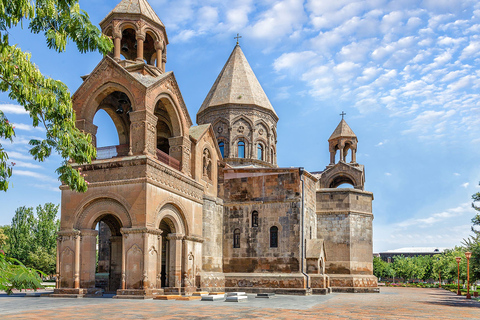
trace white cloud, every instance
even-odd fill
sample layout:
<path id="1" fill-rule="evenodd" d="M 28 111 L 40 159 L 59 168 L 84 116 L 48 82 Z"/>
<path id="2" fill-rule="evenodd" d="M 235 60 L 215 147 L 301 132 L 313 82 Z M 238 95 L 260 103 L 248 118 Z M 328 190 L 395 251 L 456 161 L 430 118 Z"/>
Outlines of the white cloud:
<path id="1" fill-rule="evenodd" d="M 7 114 L 28 114 L 28 112 L 23 107 L 19 105 L 9 104 L 0 104 L 0 110 Z"/>
<path id="2" fill-rule="evenodd" d="M 54 179 L 47 175 L 32 171 L 24 170 L 14 170 L 13 173 L 13 175 L 17 175 L 30 177 L 41 180 L 45 181 L 54 182 L 58 182 L 58 180 L 56 179 Z"/>
<path id="3" fill-rule="evenodd" d="M 385 176 L 392 176 L 392 174 L 388 172 L 387 173 L 386 171 Z"/>
<path id="4" fill-rule="evenodd" d="M 305 14 L 303 7 L 303 0 L 285 0 L 277 2 L 268 10 L 263 13 L 260 18 L 251 28 L 251 36 L 261 39 L 269 41 L 273 39 L 277 41 L 284 36 L 291 34 L 297 29 L 302 27 Z"/>
<path id="5" fill-rule="evenodd" d="M 401 228 L 405 228 L 413 226 L 416 226 L 420 228 L 426 228 L 443 221 L 451 218 L 455 218 L 462 215 L 466 213 L 470 213 L 472 210 L 470 203 L 463 203 L 456 207 L 448 209 L 444 211 L 432 214 L 425 218 L 416 218 L 408 219 L 402 222 L 394 224 Z"/>
<path id="6" fill-rule="evenodd" d="M 469 184 L 469 182 L 465 182 L 467 183 L 463 183 L 461 186 L 465 188 L 468 188 Z"/>
<path id="7" fill-rule="evenodd" d="M 11 159 L 14 164 L 15 164 L 14 167 L 16 168 L 21 167 L 33 169 L 41 169 L 42 167 L 41 165 L 27 162 Z"/>
<path id="8" fill-rule="evenodd" d="M 45 129 L 41 127 L 34 127 L 31 125 L 20 123 L 12 123 L 15 128 L 15 130 L 33 131 L 35 130 L 42 131 L 42 132 L 46 130 Z"/>

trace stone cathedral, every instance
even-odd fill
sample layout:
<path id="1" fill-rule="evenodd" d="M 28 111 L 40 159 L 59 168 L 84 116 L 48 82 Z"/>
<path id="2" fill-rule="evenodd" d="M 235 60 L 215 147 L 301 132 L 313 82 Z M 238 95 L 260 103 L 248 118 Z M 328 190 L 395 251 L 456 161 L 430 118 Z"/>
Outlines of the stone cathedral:
<path id="1" fill-rule="evenodd" d="M 77 127 L 91 136 L 95 146 L 97 127 L 92 121 L 99 110 L 103 110 L 111 117 L 118 133 L 119 145 L 97 148 L 97 157 L 91 164 L 73 165 L 88 175 L 89 187 L 87 193 L 77 193 L 62 185 L 61 229 L 58 234 L 57 285 L 54 296 L 80 296 L 114 293 L 116 298 L 146 298 L 164 294 L 190 294 L 196 291 L 220 292 L 224 291 L 269 292 L 288 294 L 325 294 L 331 292 L 373 292 L 377 290 L 377 280 L 372 273 L 372 193 L 364 190 L 364 167 L 356 162 L 357 137 L 343 118 L 328 140 L 330 162 L 323 171 L 309 172 L 301 168 L 278 168 L 277 163 L 277 115 L 250 66 L 238 42 L 199 109 L 194 126 L 186 107 L 173 72 L 166 69 L 168 37 L 164 25 L 146 0 L 122 0 L 100 23 L 101 31 L 114 40 L 114 51 L 105 56 L 91 73 L 83 78 L 83 82 L 73 96 Z M 352 187 L 343 188 L 345 182 Z"/>

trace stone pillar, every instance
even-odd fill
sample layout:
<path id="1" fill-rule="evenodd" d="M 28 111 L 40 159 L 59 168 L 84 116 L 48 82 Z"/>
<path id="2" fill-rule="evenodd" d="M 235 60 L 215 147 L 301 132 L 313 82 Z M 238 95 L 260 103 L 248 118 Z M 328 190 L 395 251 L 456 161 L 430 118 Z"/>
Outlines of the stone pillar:
<path id="1" fill-rule="evenodd" d="M 58 289 L 60 288 L 60 247 L 62 239 L 62 236 L 57 236 L 57 245 L 56 268 L 56 283 L 55 288 Z"/>
<path id="2" fill-rule="evenodd" d="M 352 159 L 351 163 L 356 163 L 356 147 L 351 149 L 352 155 Z"/>
<path id="3" fill-rule="evenodd" d="M 73 236 L 75 243 L 75 255 L 74 274 L 74 288 L 79 290 L 80 286 L 80 237 L 79 232 Z"/>
<path id="4" fill-rule="evenodd" d="M 342 142 L 339 146 L 340 154 L 339 162 L 344 162 L 344 145 Z"/>
<path id="5" fill-rule="evenodd" d="M 172 157 L 180 161 L 180 170 L 187 175 L 191 174 L 190 162 L 191 152 L 191 141 L 183 136 L 169 138 L 170 149 L 169 154 Z"/>
<path id="6" fill-rule="evenodd" d="M 335 153 L 337 152 L 333 151 L 330 151 L 330 165 L 334 165 L 335 163 Z"/>
<path id="7" fill-rule="evenodd" d="M 157 269 L 156 284 L 156 288 L 161 288 L 161 281 L 162 263 L 161 265 L 162 259 L 162 237 L 160 233 L 157 237 L 158 244 L 157 257 Z"/>
<path id="8" fill-rule="evenodd" d="M 148 254 L 149 256 L 148 247 L 148 235 L 147 233 L 143 233 L 142 235 L 143 239 L 144 254 L 143 259 L 144 257 L 143 268 L 143 279 L 142 281 L 144 290 L 148 289 L 149 285 L 148 273 L 147 268 L 148 270 Z"/>
<path id="9" fill-rule="evenodd" d="M 110 251 L 110 265 L 109 288 L 110 291 L 114 291 L 121 288 L 122 268 L 123 257 L 122 254 L 123 249 L 122 246 L 122 236 L 110 236 L 110 243 L 111 244 Z"/>
<path id="10" fill-rule="evenodd" d="M 162 58 L 161 56 L 162 62 L 162 71 L 166 72 L 165 71 L 165 65 L 167 61 L 166 54 L 167 49 L 165 45 L 163 52 L 162 53 Z"/>
<path id="11" fill-rule="evenodd" d="M 118 28 L 114 28 L 113 34 L 114 42 L 114 60 L 118 62 L 121 61 L 121 44 L 122 34 L 121 30 L 117 27 Z"/>
<path id="12" fill-rule="evenodd" d="M 155 41 L 155 44 L 154 44 L 156 52 L 157 59 L 156 60 L 156 67 L 158 68 L 162 68 L 163 66 L 162 62 L 163 52 L 163 43 L 160 41 Z M 164 69 L 162 69 L 162 72 L 164 72 Z"/>
<path id="13" fill-rule="evenodd" d="M 144 45 L 145 35 L 143 34 L 137 34 L 136 38 L 137 44 L 137 56 L 136 61 L 139 62 L 144 62 Z"/>
<path id="14" fill-rule="evenodd" d="M 182 280 L 182 249 L 183 245 L 182 241 L 185 235 L 176 233 L 178 234 L 169 234 L 167 237 L 170 243 L 170 258 L 169 287 L 181 287 L 182 283 L 181 278 Z"/>
<path id="15" fill-rule="evenodd" d="M 145 110 L 129 112 L 131 124 L 130 137 L 130 145 L 132 154 L 149 154 L 156 157 L 156 129 L 157 117 Z"/>
<path id="16" fill-rule="evenodd" d="M 124 290 L 126 289 L 126 260 L 125 253 L 126 255 L 125 244 L 125 237 L 127 236 L 122 233 L 122 252 L 121 271 L 121 289 Z"/>
<path id="17" fill-rule="evenodd" d="M 85 288 L 95 288 L 96 258 L 96 248 L 98 231 L 90 229 L 84 229 L 80 231 L 81 233 L 81 253 L 82 251 L 80 266 L 81 271 L 80 278 L 80 287 Z"/>

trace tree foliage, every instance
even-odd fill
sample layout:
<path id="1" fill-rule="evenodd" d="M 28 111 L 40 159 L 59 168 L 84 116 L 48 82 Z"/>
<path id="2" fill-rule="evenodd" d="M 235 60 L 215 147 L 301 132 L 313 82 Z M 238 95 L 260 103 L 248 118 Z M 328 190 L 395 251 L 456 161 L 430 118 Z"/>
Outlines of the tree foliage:
<path id="1" fill-rule="evenodd" d="M 17 209 L 7 234 L 8 238 L 7 243 L 9 248 L 7 252 L 9 256 L 18 260 L 27 266 L 40 270 L 47 274 L 54 274 L 56 266 L 56 234 L 59 229 L 59 220 L 57 219 L 58 205 L 48 203 L 43 206 L 39 205 L 36 209 L 36 218 L 33 212 L 33 208 L 21 207 Z"/>
<path id="2" fill-rule="evenodd" d="M 88 14 L 80 8 L 77 0 L 0 0 L 0 91 L 8 92 L 9 98 L 24 107 L 32 119 L 34 128 L 42 124 L 46 130 L 46 138 L 41 140 L 36 139 L 30 140 L 30 153 L 37 161 L 44 161 L 55 149 L 65 160 L 56 171 L 61 181 L 70 186 L 72 190 L 85 192 L 88 186 L 81 173 L 72 167 L 69 159 L 77 163 L 89 163 L 96 153 L 91 141 L 91 137 L 80 132 L 75 126 L 75 119 L 69 90 L 62 82 L 44 76 L 31 60 L 31 55 L 22 51 L 18 46 L 10 44 L 8 36 L 9 29 L 28 22 L 28 29 L 35 34 L 43 33 L 48 47 L 63 53 L 69 40 L 73 41 L 81 53 L 97 50 L 104 54 L 110 52 L 113 47 L 111 39 L 101 34 L 100 30 L 90 22 Z M 0 143 L 0 190 L 4 191 L 8 190 L 8 181 L 12 174 L 13 164 L 8 162 L 8 155 Z M 11 141 L 15 135 L 15 129 L 0 110 L 0 138 Z"/>
<path id="3" fill-rule="evenodd" d="M 10 258 L 6 256 L 4 252 L 0 250 L 0 290 L 5 291 L 9 294 L 13 293 L 13 289 L 23 290 L 24 289 L 33 289 L 42 288 L 40 275 L 42 274 L 40 271 L 27 267 L 20 262 L 16 259 Z"/>

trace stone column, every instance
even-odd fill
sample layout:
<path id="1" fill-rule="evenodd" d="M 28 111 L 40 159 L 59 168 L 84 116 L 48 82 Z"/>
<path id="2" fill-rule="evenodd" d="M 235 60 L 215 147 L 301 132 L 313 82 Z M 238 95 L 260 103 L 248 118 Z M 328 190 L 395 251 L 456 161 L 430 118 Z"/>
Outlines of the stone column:
<path id="1" fill-rule="evenodd" d="M 339 146 L 340 154 L 339 162 L 344 162 L 344 145 L 342 142 Z"/>
<path id="2" fill-rule="evenodd" d="M 81 253 L 82 251 L 80 266 L 81 271 L 80 278 L 80 286 L 83 288 L 95 288 L 96 258 L 96 248 L 98 231 L 90 229 L 81 229 Z"/>
<path id="3" fill-rule="evenodd" d="M 351 163 L 356 163 L 356 145 L 353 149 L 353 146 L 351 150 L 352 154 L 352 158 Z"/>
<path id="4" fill-rule="evenodd" d="M 144 62 L 144 45 L 145 35 L 143 34 L 137 34 L 136 38 L 137 44 L 137 56 L 136 61 L 139 62 Z"/>
<path id="5" fill-rule="evenodd" d="M 167 61 L 166 54 L 167 49 L 166 46 L 165 47 L 162 53 L 162 71 L 166 72 L 165 71 L 165 65 Z"/>
<path id="6" fill-rule="evenodd" d="M 177 234 L 170 234 L 166 237 L 170 242 L 170 258 L 169 287 L 181 287 L 182 283 L 181 278 L 182 280 L 182 249 L 183 245 L 182 240 L 185 235 L 176 233 Z"/>
<path id="7" fill-rule="evenodd" d="M 74 288 L 79 290 L 80 286 L 80 237 L 79 232 L 73 236 L 75 243 L 75 255 L 74 274 Z"/>
<path id="8" fill-rule="evenodd" d="M 116 290 L 121 288 L 122 262 L 123 260 L 122 251 L 123 251 L 122 246 L 122 236 L 110 236 L 110 243 L 111 244 L 110 251 L 110 269 L 109 286 L 110 291 Z"/>
<path id="9" fill-rule="evenodd" d="M 130 137 L 130 145 L 132 154 L 149 154 L 156 157 L 156 129 L 157 117 L 145 110 L 129 112 L 131 124 Z"/>
<path id="10" fill-rule="evenodd" d="M 172 157 L 180 161 L 180 171 L 190 176 L 191 170 L 190 166 L 191 148 L 191 141 L 182 136 L 175 137 L 169 138 L 170 149 L 169 154 Z"/>
<path id="11" fill-rule="evenodd" d="M 56 289 L 59 289 L 60 287 L 60 247 L 62 239 L 62 236 L 57 236 L 57 245 L 56 268 L 56 286 L 55 284 Z"/>
<path id="12" fill-rule="evenodd" d="M 162 238 L 161 234 L 157 236 L 158 243 L 157 264 L 157 269 L 156 284 L 156 288 L 161 288 L 161 281 L 162 263 L 161 265 L 162 259 Z"/>
<path id="13" fill-rule="evenodd" d="M 149 286 L 148 271 L 147 273 L 148 265 L 148 254 L 149 256 L 148 247 L 148 235 L 145 231 L 142 235 L 143 239 L 143 245 L 144 249 L 143 250 L 144 254 L 143 259 L 144 257 L 143 268 L 143 289 L 147 290 Z"/>
<path id="14" fill-rule="evenodd" d="M 114 42 L 114 60 L 118 62 L 121 61 L 121 45 L 122 33 L 120 29 L 118 28 L 114 28 L 113 34 Z"/>
<path id="15" fill-rule="evenodd" d="M 162 68 L 162 64 L 163 48 L 163 43 L 160 41 L 155 41 L 155 44 L 154 44 L 156 52 L 157 59 L 156 60 L 156 67 L 158 68 Z M 164 72 L 164 69 L 161 70 Z"/>
<path id="16" fill-rule="evenodd" d="M 121 271 L 121 289 L 124 290 L 126 289 L 126 260 L 125 253 L 126 255 L 125 244 L 125 239 L 126 235 L 122 233 L 122 252 Z"/>

